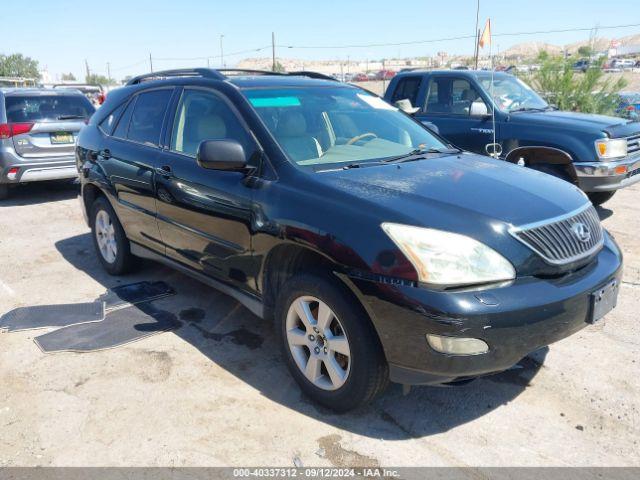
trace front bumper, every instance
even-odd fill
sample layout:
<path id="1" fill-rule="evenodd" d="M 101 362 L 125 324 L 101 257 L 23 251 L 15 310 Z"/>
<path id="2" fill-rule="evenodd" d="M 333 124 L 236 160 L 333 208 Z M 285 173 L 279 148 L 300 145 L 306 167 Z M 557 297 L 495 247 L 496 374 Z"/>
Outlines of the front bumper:
<path id="1" fill-rule="evenodd" d="M 579 187 L 586 192 L 611 191 L 626 187 L 640 181 L 640 155 L 634 155 L 631 157 L 609 162 L 598 161 L 592 162 L 577 162 L 573 164 L 578 178 Z M 626 170 L 622 173 L 616 173 L 616 169 L 620 169 L 622 166 Z"/>
<path id="2" fill-rule="evenodd" d="M 605 235 L 605 245 L 593 262 L 577 271 L 558 278 L 545 278 L 525 277 L 517 279 L 507 286 L 482 290 L 438 291 L 404 285 L 384 284 L 351 276 L 345 279 L 359 298 L 371 317 L 380 339 L 390 368 L 391 381 L 407 384 L 440 384 L 506 370 L 533 351 L 566 337 L 587 326 L 591 305 L 590 294 L 615 278 L 619 281 L 622 274 L 622 259 L 620 251 L 609 236 Z M 487 353 L 471 356 L 441 354 L 430 348 L 425 338 L 426 334 L 478 338 L 490 345 Z"/>

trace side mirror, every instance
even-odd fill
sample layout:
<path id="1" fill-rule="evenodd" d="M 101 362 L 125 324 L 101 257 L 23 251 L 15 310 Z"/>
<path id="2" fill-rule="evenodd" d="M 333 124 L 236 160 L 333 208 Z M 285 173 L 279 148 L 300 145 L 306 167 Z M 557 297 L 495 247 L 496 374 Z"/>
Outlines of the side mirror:
<path id="1" fill-rule="evenodd" d="M 206 169 L 216 170 L 239 171 L 246 169 L 247 165 L 247 158 L 244 149 L 240 143 L 234 140 L 224 139 L 226 140 L 206 140 L 201 142 L 198 148 L 196 160 L 199 166 Z"/>
<path id="2" fill-rule="evenodd" d="M 402 100 L 397 100 L 394 104 L 397 108 L 410 115 L 413 115 L 419 111 L 420 109 L 416 107 L 413 107 L 410 100 L 408 99 L 400 99 Z"/>
<path id="3" fill-rule="evenodd" d="M 490 115 L 490 114 L 486 105 L 483 101 L 475 101 L 471 103 L 470 110 L 470 116 L 475 117 L 486 117 Z"/>

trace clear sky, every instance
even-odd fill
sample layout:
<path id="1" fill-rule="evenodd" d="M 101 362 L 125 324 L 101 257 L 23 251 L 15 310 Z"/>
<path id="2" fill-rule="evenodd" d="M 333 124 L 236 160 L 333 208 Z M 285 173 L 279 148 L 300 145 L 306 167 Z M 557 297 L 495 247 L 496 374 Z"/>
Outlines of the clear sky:
<path id="1" fill-rule="evenodd" d="M 148 54 L 154 56 L 154 69 L 188 66 L 206 66 L 206 60 L 187 60 L 193 57 L 212 56 L 211 65 L 219 63 L 220 35 L 224 35 L 223 46 L 227 54 L 271 45 L 271 31 L 276 32 L 276 45 L 327 46 L 380 43 L 394 43 L 474 35 L 476 0 L 420 0 L 370 1 L 240 0 L 213 1 L 197 0 L 108 0 L 104 1 L 30 0 L 26 1 L 3 1 L 0 10 L 0 53 L 22 53 L 36 59 L 53 74 L 69 71 L 82 79 L 86 58 L 93 72 L 105 74 L 108 61 L 114 78 L 149 71 Z M 494 34 L 640 23 L 640 6 L 637 0 L 617 0 L 613 2 L 589 0 L 481 0 L 480 25 L 490 16 Z M 276 56 L 306 59 L 371 59 L 431 55 L 443 50 L 452 53 L 472 53 L 474 44 L 473 38 L 414 45 L 356 48 L 277 48 Z M 503 50 L 514 44 L 526 41 L 542 41 L 561 45 L 588 38 L 590 32 L 575 32 L 519 36 L 494 37 L 494 44 Z M 640 33 L 640 27 L 600 30 L 600 36 L 617 37 Z M 225 57 L 228 66 L 245 57 L 271 56 L 270 49 Z"/>

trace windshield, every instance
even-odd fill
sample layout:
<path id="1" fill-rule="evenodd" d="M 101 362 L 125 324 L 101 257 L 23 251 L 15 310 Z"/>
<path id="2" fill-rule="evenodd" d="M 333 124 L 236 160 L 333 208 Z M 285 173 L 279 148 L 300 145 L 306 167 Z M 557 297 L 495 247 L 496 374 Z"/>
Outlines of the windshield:
<path id="1" fill-rule="evenodd" d="M 7 96 L 5 99 L 7 118 L 7 122 L 53 121 L 69 119 L 83 119 L 88 118 L 94 113 L 95 109 L 88 100 L 83 96 L 78 94 L 76 95 L 61 95 Z"/>
<path id="2" fill-rule="evenodd" d="M 511 112 L 521 110 L 529 110 L 546 109 L 550 106 L 533 89 L 516 77 L 499 75 L 493 78 L 493 90 L 491 87 L 491 76 L 486 76 L 478 79 L 485 91 L 492 95 L 495 102 L 498 108 L 506 112 Z"/>
<path id="3" fill-rule="evenodd" d="M 247 89 L 243 92 L 287 155 L 290 160 L 301 166 L 312 166 L 335 164 L 351 164 L 405 155 L 418 150 L 447 150 L 448 146 L 420 125 L 379 98 L 359 89 L 344 87 L 305 87 L 303 88 Z"/>

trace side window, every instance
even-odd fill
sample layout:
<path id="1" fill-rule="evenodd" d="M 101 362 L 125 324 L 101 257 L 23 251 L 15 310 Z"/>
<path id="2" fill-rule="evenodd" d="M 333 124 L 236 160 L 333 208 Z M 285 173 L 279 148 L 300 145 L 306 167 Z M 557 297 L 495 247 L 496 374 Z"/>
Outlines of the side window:
<path id="1" fill-rule="evenodd" d="M 421 76 L 411 76 L 400 79 L 395 90 L 391 98 L 391 103 L 404 99 L 407 99 L 411 101 L 412 106 L 417 106 L 417 100 L 422 78 Z"/>
<path id="2" fill-rule="evenodd" d="M 482 98 L 468 80 L 462 79 L 440 78 L 433 78 L 430 82 L 428 90 L 426 106 L 426 111 L 430 113 L 442 113 L 469 116 L 471 104 L 476 101 L 482 101 Z"/>
<path id="3" fill-rule="evenodd" d="M 113 132 L 113 136 L 122 139 L 126 138 L 127 133 L 130 121 L 136 101 L 136 98 L 133 98 L 128 104 L 125 111 L 120 118 L 114 131 Z"/>
<path id="4" fill-rule="evenodd" d="M 171 150 L 178 152 L 195 156 L 199 145 L 203 140 L 232 139 L 242 144 L 248 156 L 252 153 L 252 142 L 246 129 L 240 122 L 234 113 L 220 96 L 212 92 L 196 89 L 185 89 L 179 103 L 173 125 L 171 140 Z"/>
<path id="5" fill-rule="evenodd" d="M 99 125 L 99 127 L 105 134 L 110 135 L 112 134 L 117 120 L 125 108 L 126 104 L 127 103 L 123 103 L 112 111 Z"/>
<path id="6" fill-rule="evenodd" d="M 139 94 L 132 114 L 127 137 L 130 140 L 150 145 L 157 146 L 159 143 L 160 135 L 166 109 L 173 90 L 171 89 L 162 89 Z"/>
<path id="7" fill-rule="evenodd" d="M 463 115 L 469 116 L 471 104 L 476 101 L 482 101 L 482 99 L 474 87 L 470 83 L 469 81 L 462 79 L 457 79 L 453 81 L 452 90 L 452 114 Z"/>

